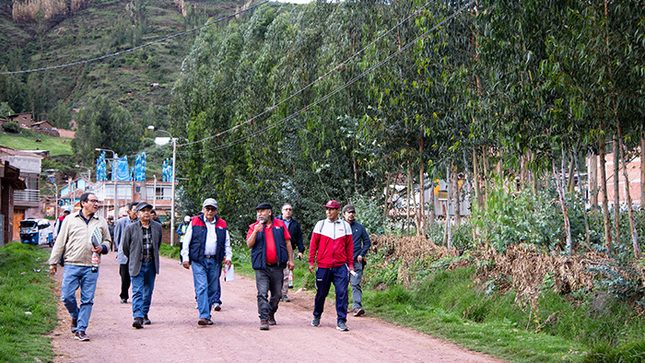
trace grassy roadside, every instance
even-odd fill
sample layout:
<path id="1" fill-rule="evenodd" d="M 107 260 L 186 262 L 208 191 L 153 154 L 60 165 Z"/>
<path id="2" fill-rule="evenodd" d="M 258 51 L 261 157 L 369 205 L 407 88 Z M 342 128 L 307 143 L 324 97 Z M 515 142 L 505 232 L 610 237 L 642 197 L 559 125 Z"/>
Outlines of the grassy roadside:
<path id="1" fill-rule="evenodd" d="M 54 283 L 48 273 L 47 266 L 43 264 L 49 256 L 49 252 L 43 248 L 17 243 L 11 243 L 0 249 L 0 362 L 52 362 L 54 357 L 53 349 L 50 343 L 51 338 L 45 337 L 57 324 L 56 301 L 56 296 L 53 290 Z"/>
<path id="2" fill-rule="evenodd" d="M 57 137 L 49 136 L 21 130 L 21 134 L 15 134 L 3 132 L 0 132 L 0 145 L 19 150 L 49 150 L 51 156 L 66 155 L 72 155 L 71 140 Z M 42 140 L 39 142 L 36 140 Z"/>

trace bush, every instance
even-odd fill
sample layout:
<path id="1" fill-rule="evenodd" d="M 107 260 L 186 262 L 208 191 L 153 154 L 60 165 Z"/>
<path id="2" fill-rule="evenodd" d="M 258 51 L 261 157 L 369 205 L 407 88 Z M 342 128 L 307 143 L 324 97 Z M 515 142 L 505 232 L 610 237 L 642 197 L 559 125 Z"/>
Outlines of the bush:
<path id="1" fill-rule="evenodd" d="M 10 121 L 12 122 L 9 122 L 4 125 L 3 126 L 4 131 L 11 133 L 20 133 L 21 129 L 18 123 L 14 121 Z"/>

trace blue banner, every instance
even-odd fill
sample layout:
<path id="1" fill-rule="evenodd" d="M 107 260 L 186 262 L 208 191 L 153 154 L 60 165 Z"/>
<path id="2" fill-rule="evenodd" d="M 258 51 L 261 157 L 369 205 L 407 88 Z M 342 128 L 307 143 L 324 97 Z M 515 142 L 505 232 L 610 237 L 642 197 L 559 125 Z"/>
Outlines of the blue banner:
<path id="1" fill-rule="evenodd" d="M 125 157 L 117 159 L 113 165 L 112 176 L 112 180 L 123 181 L 131 181 L 129 166 L 127 160 L 127 155 Z"/>

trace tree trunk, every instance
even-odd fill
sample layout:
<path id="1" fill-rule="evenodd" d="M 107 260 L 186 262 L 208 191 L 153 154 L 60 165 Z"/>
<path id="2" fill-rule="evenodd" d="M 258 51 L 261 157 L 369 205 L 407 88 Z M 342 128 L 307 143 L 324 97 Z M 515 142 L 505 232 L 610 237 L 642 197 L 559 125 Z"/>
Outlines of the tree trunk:
<path id="1" fill-rule="evenodd" d="M 478 164 L 478 160 L 477 155 L 474 149 L 472 153 L 473 163 L 473 178 L 474 186 L 475 198 L 473 199 L 476 204 L 477 209 L 482 207 L 481 193 L 480 186 L 480 174 Z"/>
<path id="2" fill-rule="evenodd" d="M 574 176 L 575 166 L 577 160 L 573 159 L 576 158 L 576 155 L 572 155 L 571 158 L 569 167 L 569 171 L 568 175 L 564 176 L 566 178 L 564 179 L 568 184 L 567 189 L 569 192 L 572 196 L 575 190 L 575 180 L 573 176 Z"/>
<path id="3" fill-rule="evenodd" d="M 640 158 L 641 175 L 640 180 L 641 186 L 640 207 L 641 211 L 645 211 L 645 130 L 641 132 Z"/>
<path id="4" fill-rule="evenodd" d="M 450 210 L 452 203 L 452 189 L 451 191 L 452 179 L 451 170 L 452 166 L 447 167 L 447 184 L 448 188 L 447 203 L 447 210 L 445 215 L 446 217 L 446 227 L 447 229 L 446 233 L 447 243 L 445 244 L 448 248 L 452 248 L 451 235 L 451 219 Z"/>
<path id="5" fill-rule="evenodd" d="M 490 177 L 489 172 L 488 155 L 486 152 L 486 146 L 484 146 L 483 151 L 483 173 L 485 184 L 485 188 L 484 193 L 488 193 L 489 190 L 490 192 Z M 484 194 L 482 197 L 482 208 L 486 208 L 486 197 Z"/>
<path id="6" fill-rule="evenodd" d="M 638 241 L 638 235 L 636 230 L 633 212 L 631 203 L 630 186 L 628 175 L 626 155 L 625 146 L 623 142 L 622 134 L 620 125 L 619 123 L 617 127 L 618 133 L 619 145 L 621 153 L 621 158 L 623 161 L 623 171 L 625 182 L 625 190 L 626 196 L 625 196 L 628 212 L 631 235 L 635 259 L 640 259 L 640 251 Z"/>
<path id="7" fill-rule="evenodd" d="M 605 143 L 604 137 L 601 135 L 599 138 L 599 147 L 600 169 L 600 186 L 602 202 L 603 219 L 604 229 L 604 238 L 607 251 L 610 255 L 612 252 L 612 246 L 611 225 L 609 213 L 607 189 L 606 164 Z M 602 126 L 601 131 L 602 133 Z"/>
<path id="8" fill-rule="evenodd" d="M 437 201 L 437 197 L 434 191 L 434 176 L 433 179 L 432 185 L 433 187 L 430 194 L 432 199 L 432 205 L 430 209 L 429 218 L 430 229 L 435 227 L 436 215 L 435 207 Z"/>
<path id="9" fill-rule="evenodd" d="M 410 233 L 410 218 L 411 214 L 410 207 L 411 203 L 410 194 L 412 187 L 411 188 L 412 180 L 411 182 L 412 177 L 412 174 L 410 162 L 408 160 L 407 167 L 407 209 L 406 216 L 407 214 L 406 220 L 407 234 L 409 237 Z"/>
<path id="10" fill-rule="evenodd" d="M 614 240 L 616 244 L 620 244 L 620 200 L 619 177 L 620 157 L 618 134 L 616 132 L 613 137 L 614 167 L 613 166 L 614 196 Z"/>
<path id="11" fill-rule="evenodd" d="M 454 203 L 453 206 L 455 218 L 455 222 L 456 226 L 460 225 L 461 216 L 460 211 L 460 195 L 459 180 L 457 171 L 456 166 L 452 166 L 452 183 L 453 187 L 452 187 Z"/>
<path id="12" fill-rule="evenodd" d="M 586 194 L 586 190 L 582 189 L 584 184 L 581 181 L 581 175 L 579 166 L 578 153 L 577 149 L 574 145 L 574 155 L 575 165 L 577 173 L 577 177 L 580 190 L 580 194 L 582 195 L 583 199 L 583 213 L 585 229 L 585 239 L 588 246 L 590 243 L 590 234 L 588 218 L 586 205 L 587 201 Z"/>
<path id="13" fill-rule="evenodd" d="M 419 182 L 419 196 L 418 211 L 419 227 L 417 231 L 417 236 L 425 235 L 426 230 L 425 226 L 426 222 L 425 207 L 425 185 L 424 170 L 423 153 L 423 149 L 424 143 L 423 136 L 421 136 L 419 142 L 419 155 L 421 162 L 420 161 Z"/>
<path id="14" fill-rule="evenodd" d="M 531 181 L 532 192 L 535 196 L 537 194 L 538 186 L 538 179 L 537 172 L 533 172 L 529 170 Z M 534 156 L 534 155 L 530 150 L 529 152 L 529 160 L 533 162 Z"/>
<path id="15" fill-rule="evenodd" d="M 589 181 L 588 180 L 589 189 L 589 193 L 590 205 L 592 209 L 598 208 L 598 159 L 597 154 L 593 151 L 591 151 L 589 157 L 588 175 Z"/>
<path id="16" fill-rule="evenodd" d="M 572 250 L 572 240 L 570 224 L 566 203 L 565 188 L 565 154 L 564 149 L 562 149 L 561 171 L 559 173 L 556 167 L 555 159 L 552 160 L 553 170 L 555 178 L 557 192 L 558 192 L 562 213 L 563 213 L 564 225 L 566 236 L 566 253 L 570 255 Z"/>

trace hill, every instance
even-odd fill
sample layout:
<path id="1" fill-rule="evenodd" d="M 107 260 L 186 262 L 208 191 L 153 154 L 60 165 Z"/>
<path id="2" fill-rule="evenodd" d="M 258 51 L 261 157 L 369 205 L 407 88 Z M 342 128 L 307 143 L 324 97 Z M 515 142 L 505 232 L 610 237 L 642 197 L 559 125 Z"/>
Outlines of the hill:
<path id="1" fill-rule="evenodd" d="M 24 130 L 19 134 L 15 134 L 3 132 L 0 131 L 0 145 L 12 148 L 18 150 L 49 150 L 51 156 L 70 155 L 72 154 L 70 139 L 68 139 L 39 134 Z"/>
<path id="2" fill-rule="evenodd" d="M 17 22 L 12 19 L 12 1 L 0 0 L 0 45 L 4 51 L 0 56 L 0 68 L 4 71 L 16 71 L 76 62 L 128 49 L 204 24 L 210 18 L 232 13 L 244 1 L 226 0 L 216 1 L 210 0 L 193 3 L 178 1 L 174 2 L 155 0 L 92 0 L 84 8 L 70 14 L 61 14 L 51 19 L 39 19 L 28 22 Z M 98 95 L 105 96 L 126 108 L 139 123 L 146 119 L 162 127 L 168 125 L 168 107 L 172 85 L 179 73 L 181 62 L 191 47 L 196 31 L 131 52 L 99 61 L 48 71 L 0 76 L 0 101 L 8 102 L 15 112 L 33 111 L 39 120 L 47 119 L 60 124 L 59 110 L 78 109 Z"/>

